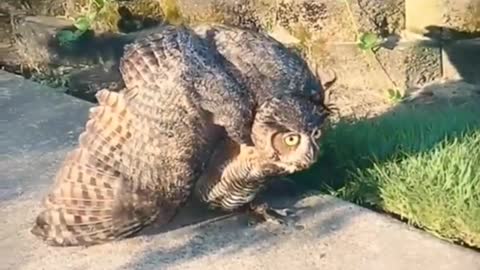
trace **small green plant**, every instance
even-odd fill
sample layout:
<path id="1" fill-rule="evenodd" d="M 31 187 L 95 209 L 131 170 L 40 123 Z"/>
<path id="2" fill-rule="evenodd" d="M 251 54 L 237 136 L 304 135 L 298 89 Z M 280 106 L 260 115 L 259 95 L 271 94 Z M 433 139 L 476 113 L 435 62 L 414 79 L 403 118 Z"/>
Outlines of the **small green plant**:
<path id="1" fill-rule="evenodd" d="M 57 39 L 62 46 L 68 46 L 79 39 L 84 33 L 91 29 L 93 23 L 98 16 L 100 14 L 107 10 L 109 6 L 114 0 L 89 0 L 87 13 L 77 18 L 74 23 L 75 30 L 63 30 L 57 33 Z"/>
<path id="2" fill-rule="evenodd" d="M 380 67 L 383 72 L 390 83 L 392 87 L 387 90 L 387 94 L 389 101 L 393 102 L 397 102 L 401 101 L 404 97 L 404 93 L 401 92 L 392 78 L 388 72 L 377 57 L 376 53 L 381 47 L 385 40 L 377 34 L 370 32 L 360 32 L 354 17 L 348 0 L 344 0 L 345 5 L 356 34 L 358 48 L 365 52 L 368 54 L 367 58 L 370 64 L 375 64 Z"/>
<path id="3" fill-rule="evenodd" d="M 382 38 L 376 34 L 371 32 L 366 32 L 361 34 L 358 41 L 358 46 L 361 50 L 365 50 L 375 52 L 379 49 L 383 42 Z"/>
<path id="4" fill-rule="evenodd" d="M 378 51 L 384 42 L 383 38 L 376 34 L 371 32 L 363 32 L 358 39 L 357 45 L 361 50 L 371 54 L 380 68 L 381 68 L 386 76 L 390 82 L 392 86 L 392 88 L 387 89 L 386 95 L 387 95 L 389 101 L 393 103 L 397 103 L 402 101 L 405 96 L 403 92 L 399 90 L 395 83 L 377 57 L 375 53 Z"/>
<path id="5" fill-rule="evenodd" d="M 395 88 L 391 88 L 387 90 L 387 94 L 389 99 L 392 103 L 396 103 L 400 102 L 404 99 L 405 95 L 399 90 Z"/>
<path id="6" fill-rule="evenodd" d="M 402 101 L 405 96 L 403 92 L 401 92 L 392 79 L 381 63 L 379 59 L 377 58 L 375 53 L 378 51 L 384 42 L 383 38 L 376 34 L 371 32 L 364 32 L 360 34 L 357 43 L 358 47 L 363 51 L 371 54 L 380 68 L 381 68 L 390 82 L 392 86 L 392 88 L 387 89 L 386 96 L 387 94 L 388 100 L 392 103 L 397 103 Z"/>

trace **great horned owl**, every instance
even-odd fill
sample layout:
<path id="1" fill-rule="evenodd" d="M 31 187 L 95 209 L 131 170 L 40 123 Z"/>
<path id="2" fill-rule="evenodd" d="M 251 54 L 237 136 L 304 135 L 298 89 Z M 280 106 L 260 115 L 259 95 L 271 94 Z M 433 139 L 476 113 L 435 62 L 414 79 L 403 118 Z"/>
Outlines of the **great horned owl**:
<path id="1" fill-rule="evenodd" d="M 322 133 L 322 127 L 328 113 L 314 103 L 288 97 L 274 98 L 269 102 L 258 108 L 252 129 L 252 138 L 255 146 L 240 145 L 226 137 L 213 155 L 209 165 L 196 184 L 195 191 L 196 196 L 211 207 L 229 211 L 241 209 L 245 206 L 263 220 L 272 220 L 276 222 L 283 222 L 282 217 L 275 216 L 276 210 L 269 207 L 266 203 L 260 204 L 252 203 L 258 193 L 270 179 L 307 169 L 316 161 L 319 151 L 318 143 Z"/>
<path id="2" fill-rule="evenodd" d="M 225 171 L 220 178 L 199 179 L 199 193 L 209 194 L 205 201 L 213 202 L 217 201 L 229 210 L 240 204 L 221 203 L 222 195 L 228 201 L 237 200 L 241 203 L 249 201 L 241 198 L 254 196 L 264 178 L 305 168 L 315 159 L 315 146 L 311 138 L 323 121 L 322 102 L 312 102 L 312 93 L 321 93 L 321 86 L 303 82 L 314 78 L 305 66 L 292 60 L 294 73 L 288 74 L 289 55 L 271 55 L 266 67 L 248 66 L 252 58 L 234 61 L 239 55 L 218 52 L 212 39 L 196 35 L 185 27 L 166 26 L 159 29 L 156 33 L 140 39 L 128 46 L 120 65 L 120 69 L 126 88 L 118 94 L 104 90 L 98 93 L 99 106 L 94 109 L 80 138 L 80 145 L 68 155 L 57 175 L 54 187 L 45 200 L 47 209 L 39 214 L 32 232 L 53 245 L 90 245 L 127 237 L 158 219 L 158 225 L 168 222 L 191 193 L 193 183 L 204 171 L 209 161 L 208 176 L 219 164 Z M 293 133 L 283 141 L 297 138 L 301 139 L 301 147 L 291 153 L 305 150 L 302 163 L 277 152 L 283 147 L 281 138 L 287 130 L 301 134 L 297 136 Z M 224 163 L 208 160 L 220 140 L 233 147 L 240 147 L 239 159 L 232 161 L 236 154 L 226 149 L 218 149 L 214 157 L 228 155 Z M 273 148 L 260 146 L 274 138 Z M 255 171 L 246 174 L 243 170 L 254 164 Z M 244 158 L 244 153 L 251 154 L 257 158 Z M 275 67 L 275 57 L 280 57 L 279 65 Z M 292 151 L 294 141 L 289 141 L 292 145 L 284 151 Z M 275 84 L 276 79 L 285 79 L 283 83 Z M 234 185 L 229 188 L 215 188 L 224 185 Z M 253 50 L 261 54 L 261 46 Z M 238 177 L 224 177 L 229 173 Z M 272 135 L 273 128 L 280 132 Z M 249 73 L 249 68 L 258 70 Z M 253 126 L 254 136 L 250 137 Z"/>
<path id="3" fill-rule="evenodd" d="M 237 73 L 236 77 L 241 79 L 252 92 L 258 105 L 252 130 L 253 146 L 240 145 L 225 137 L 222 147 L 218 147 L 208 167 L 196 185 L 195 193 L 203 201 L 213 207 L 217 207 L 230 211 L 249 204 L 268 179 L 306 169 L 315 161 L 318 150 L 317 140 L 319 139 L 324 122 L 331 111 L 324 101 L 325 84 L 329 86 L 335 81 L 336 77 L 323 81 L 309 67 L 305 60 L 279 42 L 265 34 L 223 25 L 211 24 L 194 27 L 195 32 L 208 40 L 233 67 Z M 249 209 L 264 211 L 265 205 L 257 209 L 257 205 L 248 205 L 256 209 Z"/>
<path id="4" fill-rule="evenodd" d="M 45 209 L 38 216 L 31 232 L 53 245 L 90 245 L 122 238 L 131 235 L 156 220 L 161 224 L 169 221 L 191 192 L 193 182 L 202 172 L 219 136 L 225 133 L 240 145 L 250 141 L 253 104 L 248 93 L 226 72 L 214 51 L 202 40 L 183 27 L 164 27 L 158 32 L 135 42 L 126 48 L 120 67 L 126 88 L 119 93 L 100 91 L 97 95 L 99 105 L 92 110 L 84 132 L 79 136 L 79 146 L 68 154 L 57 174 L 53 188 L 45 200 Z"/>

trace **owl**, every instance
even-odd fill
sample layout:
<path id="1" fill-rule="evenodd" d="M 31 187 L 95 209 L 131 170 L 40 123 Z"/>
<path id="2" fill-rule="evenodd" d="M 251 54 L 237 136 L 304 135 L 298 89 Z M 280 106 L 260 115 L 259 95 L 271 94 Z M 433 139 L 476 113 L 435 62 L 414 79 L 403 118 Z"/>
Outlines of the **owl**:
<path id="1" fill-rule="evenodd" d="M 195 193 L 199 199 L 212 207 L 230 211 L 245 208 L 262 220 L 282 222 L 281 216 L 275 215 L 276 211 L 265 204 L 256 204 L 252 203 L 259 191 L 265 186 L 266 182 L 280 176 L 308 169 L 316 160 L 321 131 L 325 121 L 331 113 L 330 106 L 325 105 L 325 91 L 336 81 L 336 76 L 324 81 L 309 66 L 301 56 L 266 34 L 224 25 L 210 24 L 193 28 L 196 33 L 209 41 L 230 65 L 233 74 L 243 82 L 252 93 L 258 105 L 252 130 L 253 146 L 239 145 L 226 137 L 216 151 L 209 165 L 196 184 Z"/>
<path id="2" fill-rule="evenodd" d="M 184 27 L 163 27 L 156 33 L 136 41 L 126 47 L 119 67 L 126 87 L 118 93 L 103 90 L 97 93 L 98 105 L 91 110 L 84 130 L 79 137 L 78 146 L 68 154 L 57 172 L 53 186 L 44 200 L 45 208 L 38 214 L 31 232 L 51 245 L 66 246 L 98 244 L 123 238 L 132 235 L 155 221 L 158 226 L 168 222 L 190 195 L 194 182 L 204 169 L 216 143 L 224 134 L 239 144 L 251 145 L 250 133 L 252 124 L 253 102 L 244 87 L 227 72 L 215 51 L 203 40 Z"/>
<path id="3" fill-rule="evenodd" d="M 132 235 L 155 222 L 159 226 L 170 221 L 194 190 L 208 204 L 220 206 L 225 209 L 233 209 L 252 200 L 267 178 L 305 169 L 315 160 L 318 151 L 314 139 L 318 136 L 325 114 L 323 103 L 314 97 L 322 93 L 321 86 L 304 63 L 281 48 L 265 57 L 268 65 L 250 65 L 254 52 L 240 61 L 235 53 L 228 54 L 228 49 L 219 50 L 222 38 L 215 40 L 211 34 L 203 35 L 194 29 L 181 26 L 163 26 L 154 33 L 140 38 L 127 46 L 120 62 L 120 71 L 126 88 L 117 93 L 104 90 L 97 93 L 98 105 L 92 109 L 84 132 L 80 135 L 78 146 L 68 154 L 56 175 L 53 187 L 45 199 L 45 209 L 38 215 L 31 232 L 50 244 L 64 246 L 97 244 L 125 238 Z M 254 38 L 249 38 L 252 50 L 261 55 L 263 51 Z M 225 33 L 246 33 L 226 26 Z M 231 47 L 239 53 L 245 52 L 234 48 L 239 45 L 225 43 L 225 48 Z M 272 41 L 270 47 L 280 46 Z"/>
<path id="4" fill-rule="evenodd" d="M 247 210 L 258 221 L 270 221 L 283 223 L 286 212 L 271 208 L 265 203 L 255 203 L 254 200 L 259 191 L 270 181 L 277 177 L 294 173 L 307 169 L 317 161 L 319 150 L 319 142 L 321 138 L 323 125 L 328 115 L 326 111 L 312 102 L 300 99 L 293 99 L 287 96 L 274 98 L 258 107 L 252 129 L 253 146 L 239 145 L 227 137 L 224 138 L 214 153 L 207 168 L 196 183 L 194 192 L 197 197 L 212 208 L 218 208 L 226 211 Z"/>

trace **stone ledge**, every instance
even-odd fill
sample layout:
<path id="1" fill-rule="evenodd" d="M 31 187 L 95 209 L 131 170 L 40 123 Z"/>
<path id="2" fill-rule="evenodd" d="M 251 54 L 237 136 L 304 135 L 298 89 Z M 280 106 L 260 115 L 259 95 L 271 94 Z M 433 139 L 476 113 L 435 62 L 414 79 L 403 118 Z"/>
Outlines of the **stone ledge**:
<path id="1" fill-rule="evenodd" d="M 385 49 L 380 49 L 377 53 L 377 57 L 380 62 L 380 64 L 372 57 L 361 51 L 355 43 L 335 43 L 327 44 L 325 56 L 320 58 L 319 62 L 322 66 L 330 68 L 336 71 L 339 75 L 339 82 L 350 87 L 360 87 L 366 89 L 386 90 L 393 87 L 388 77 L 389 76 L 398 87 L 403 89 L 418 86 L 435 80 L 441 77 L 441 49 L 437 46 L 425 46 L 417 40 L 409 41 L 400 40 L 398 45 L 393 50 Z M 388 74 L 385 74 L 381 66 L 383 66 Z"/>
<path id="2" fill-rule="evenodd" d="M 269 3 L 263 4 L 247 0 L 229 1 L 206 0 L 200 4 L 190 0 L 177 0 L 179 7 L 186 17 L 195 13 L 210 14 L 209 11 L 224 11 L 232 21 L 241 24 L 252 24 L 270 30 L 304 27 L 313 43 L 324 43 L 321 54 L 313 57 L 312 61 L 322 63 L 322 68 L 335 70 L 339 77 L 338 83 L 340 88 L 352 89 L 340 94 L 351 95 L 360 91 L 362 95 L 373 97 L 367 102 L 373 104 L 389 103 L 385 94 L 387 89 L 392 88 L 390 80 L 377 64 L 367 60 L 355 44 L 337 44 L 341 42 L 354 43 L 357 26 L 359 31 L 370 31 L 386 36 L 398 35 L 405 26 L 406 15 L 405 8 L 413 3 L 403 0 L 375 1 L 348 1 L 348 9 L 344 1 L 308 0 L 263 1 Z M 14 23 L 20 63 L 35 67 L 45 65 L 52 70 L 55 77 L 70 78 L 70 94 L 92 101 L 96 91 L 118 80 L 118 74 L 109 70 L 115 69 L 122 52 L 122 46 L 137 34 L 127 35 L 112 35 L 111 39 L 106 38 L 82 40 L 78 46 L 70 51 L 58 48 L 51 40 L 55 32 L 68 26 L 71 22 L 64 19 L 35 16 L 17 15 Z M 418 46 L 413 43 L 406 48 L 395 48 L 391 50 L 380 50 L 378 57 L 397 87 L 404 89 L 418 86 L 442 78 L 441 49 Z M 234 20 L 235 15 L 250 14 L 242 20 Z M 102 70 L 101 76 L 89 76 L 98 70 Z M 298 37 L 289 36 L 291 41 L 299 41 Z M 85 47 L 97 48 L 95 50 L 84 50 Z M 86 83 L 87 79 L 93 79 L 93 83 Z M 275 25 L 270 21 L 275 17 Z M 360 107 L 366 104 L 353 104 Z M 349 9 L 353 17 L 350 17 Z"/>
<path id="3" fill-rule="evenodd" d="M 362 112 L 357 116 L 362 116 L 363 112 L 371 110 L 377 113 L 385 110 L 389 105 L 387 90 L 393 87 L 390 78 L 394 81 L 396 87 L 406 89 L 434 81 L 440 78 L 442 73 L 441 62 L 441 53 L 438 47 L 420 45 L 417 40 L 402 40 L 393 50 L 381 49 L 377 54 L 382 66 L 380 66 L 357 47 L 354 41 L 331 40 L 317 45 L 315 54 L 310 60 L 319 64 L 320 68 L 335 71 L 338 77 L 336 89 L 342 89 L 336 92 L 335 102 L 341 99 L 352 101 L 344 106 L 336 106 L 343 110 L 341 114 L 347 116 L 352 115 L 349 109 Z M 63 51 L 52 45 L 54 32 L 65 27 L 69 23 L 62 19 L 53 19 L 46 17 L 21 17 L 16 25 L 17 40 L 22 62 L 35 64 L 46 63 L 51 67 L 61 66 L 57 69 L 52 69 L 58 78 L 67 82 L 69 87 L 68 93 L 86 100 L 95 102 L 94 94 L 100 89 L 106 87 L 116 91 L 123 86 L 118 73 L 118 62 L 123 52 L 123 46 L 138 36 L 155 31 L 154 28 L 134 33 L 101 35 L 97 37 L 83 40 L 81 45 L 74 47 L 69 51 Z M 280 40 L 294 43 L 299 40 L 294 38 L 285 31 L 274 32 L 273 35 Z M 93 50 L 84 50 L 85 47 L 96 48 Z M 360 95 L 364 98 L 360 99 L 354 95 Z M 283 28 L 273 28 L 277 30 Z M 375 109 L 378 104 L 379 108 Z"/>

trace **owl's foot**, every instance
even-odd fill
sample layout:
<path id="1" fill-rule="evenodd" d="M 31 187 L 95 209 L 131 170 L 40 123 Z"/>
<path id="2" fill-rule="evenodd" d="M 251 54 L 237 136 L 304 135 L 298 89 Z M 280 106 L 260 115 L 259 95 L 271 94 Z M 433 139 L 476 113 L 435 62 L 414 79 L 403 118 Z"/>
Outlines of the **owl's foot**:
<path id="1" fill-rule="evenodd" d="M 284 225 L 288 223 L 289 217 L 293 216 L 294 212 L 290 209 L 287 208 L 283 209 L 275 209 L 270 207 L 265 203 L 260 204 L 250 204 L 248 207 L 248 212 L 250 220 L 249 221 L 249 225 L 253 225 L 259 223 L 265 222 L 269 222 L 280 225 Z"/>

